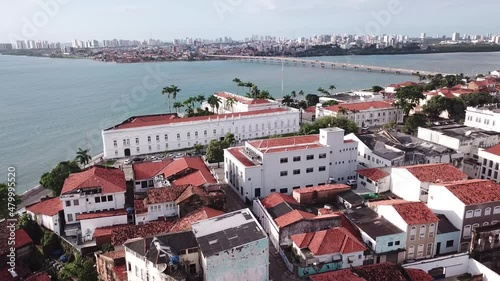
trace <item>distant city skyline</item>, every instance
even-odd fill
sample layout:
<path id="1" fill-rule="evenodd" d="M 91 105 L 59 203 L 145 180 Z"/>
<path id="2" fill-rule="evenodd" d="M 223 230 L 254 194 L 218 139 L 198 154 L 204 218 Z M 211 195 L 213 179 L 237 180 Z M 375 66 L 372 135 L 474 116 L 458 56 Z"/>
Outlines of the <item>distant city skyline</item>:
<path id="1" fill-rule="evenodd" d="M 194 38 L 213 39 L 223 37 L 231 37 L 235 40 L 242 40 L 255 34 L 262 36 L 268 35 L 280 37 L 294 38 L 325 34 L 353 34 L 366 33 L 389 34 L 402 34 L 417 38 L 422 33 L 434 38 L 437 34 L 451 37 L 453 33 L 476 35 L 484 35 L 500 31 L 500 24 L 496 19 L 496 12 L 500 7 L 498 2 L 474 2 L 475 11 L 482 11 L 476 15 L 470 13 L 463 7 L 471 3 L 464 0 L 435 1 L 427 0 L 420 1 L 402 0 L 355 0 L 343 1 L 311 0 L 307 2 L 295 0 L 218 0 L 213 1 L 191 0 L 185 2 L 152 0 L 139 2 L 128 0 L 118 2 L 90 0 L 85 2 L 66 0 L 21 0 L 14 3 L 0 2 L 0 42 L 10 42 L 14 39 L 35 40 L 45 40 L 68 43 L 77 38 L 83 40 L 126 39 L 130 40 L 159 39 L 163 41 L 171 41 L 175 38 Z"/>

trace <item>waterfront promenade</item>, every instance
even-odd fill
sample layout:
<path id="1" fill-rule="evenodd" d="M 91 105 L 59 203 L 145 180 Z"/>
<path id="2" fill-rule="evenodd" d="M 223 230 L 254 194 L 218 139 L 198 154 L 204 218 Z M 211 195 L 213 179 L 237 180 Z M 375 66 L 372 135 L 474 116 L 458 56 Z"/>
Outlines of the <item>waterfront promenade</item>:
<path id="1" fill-rule="evenodd" d="M 446 75 L 455 75 L 448 73 L 443 73 L 420 70 L 387 67 L 346 63 L 326 61 L 310 60 L 293 57 L 276 57 L 254 56 L 223 55 L 207 55 L 207 57 L 232 60 L 274 64 L 280 64 L 298 66 L 307 66 L 338 70 L 347 70 L 360 71 L 407 75 L 435 75 L 439 74 Z"/>

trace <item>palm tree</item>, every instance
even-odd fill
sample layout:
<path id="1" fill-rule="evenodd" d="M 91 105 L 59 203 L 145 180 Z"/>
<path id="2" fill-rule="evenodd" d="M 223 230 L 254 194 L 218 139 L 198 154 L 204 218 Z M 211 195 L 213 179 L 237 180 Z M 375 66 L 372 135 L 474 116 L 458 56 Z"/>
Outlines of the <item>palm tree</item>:
<path id="1" fill-rule="evenodd" d="M 234 78 L 232 81 L 237 84 L 237 95 L 239 92 L 239 87 L 241 86 L 242 82 L 239 78 Z"/>
<path id="2" fill-rule="evenodd" d="M 171 96 L 175 102 L 177 94 L 182 90 L 175 85 L 170 85 L 172 86 L 167 86 L 162 89 L 162 95 L 166 94 L 168 96 L 169 106 L 169 112 L 171 112 Z"/>
<path id="3" fill-rule="evenodd" d="M 231 112 L 233 112 L 233 108 L 235 103 L 236 103 L 236 99 L 234 97 L 230 97 L 226 99 L 225 108 L 226 106 L 226 108 L 231 110 Z"/>
<path id="4" fill-rule="evenodd" d="M 181 90 L 181 89 L 177 87 L 179 86 L 173 85 L 172 86 L 171 84 L 170 89 L 172 97 L 174 100 L 175 102 L 177 94 L 182 91 Z"/>
<path id="5" fill-rule="evenodd" d="M 329 86 L 330 94 L 331 96 L 333 94 L 333 90 L 337 88 L 336 87 L 335 85 L 331 85 Z"/>
<path id="6" fill-rule="evenodd" d="M 168 99 L 169 113 L 171 112 L 171 99 L 170 101 L 171 95 L 171 91 L 170 87 L 167 86 L 163 88 L 161 94 L 163 95 L 167 95 Z"/>
<path id="7" fill-rule="evenodd" d="M 88 153 L 91 150 L 89 149 L 82 150 L 81 148 L 78 148 L 75 159 L 80 165 L 85 166 L 89 163 L 92 158 Z"/>
<path id="8" fill-rule="evenodd" d="M 252 85 L 251 88 L 250 93 L 253 99 L 254 97 L 254 99 L 258 98 L 260 90 L 259 92 L 259 90 L 257 86 L 256 85 Z"/>
<path id="9" fill-rule="evenodd" d="M 302 97 L 300 98 L 302 99 L 303 98 L 305 93 L 303 92 L 305 91 L 301 90 L 298 92 L 298 96 Z"/>
<path id="10" fill-rule="evenodd" d="M 317 91 L 323 94 L 328 95 L 329 95 L 329 92 L 321 87 L 319 87 Z"/>
<path id="11" fill-rule="evenodd" d="M 201 105 L 205 100 L 205 95 L 201 94 L 195 97 L 196 102 L 200 103 Z"/>
<path id="12" fill-rule="evenodd" d="M 338 114 L 342 115 L 346 115 L 348 114 L 348 110 L 345 108 L 341 106 L 340 105 L 338 112 Z"/>
<path id="13" fill-rule="evenodd" d="M 174 102 L 173 104 L 173 108 L 176 109 L 176 112 L 179 113 L 180 108 L 184 107 L 183 103 L 179 102 Z"/>
<path id="14" fill-rule="evenodd" d="M 212 107 L 212 110 L 215 114 L 215 110 L 214 110 L 216 107 L 218 112 L 220 102 L 221 102 L 220 98 L 214 95 L 211 95 L 207 100 L 208 104 Z"/>
<path id="15" fill-rule="evenodd" d="M 297 94 L 295 90 L 293 90 L 289 96 L 293 99 L 295 100 L 297 98 Z M 282 97 L 284 98 L 287 96 Z"/>
<path id="16" fill-rule="evenodd" d="M 287 106 L 291 106 L 290 105 L 294 100 L 292 99 L 292 95 L 285 95 L 282 100 L 282 104 Z"/>

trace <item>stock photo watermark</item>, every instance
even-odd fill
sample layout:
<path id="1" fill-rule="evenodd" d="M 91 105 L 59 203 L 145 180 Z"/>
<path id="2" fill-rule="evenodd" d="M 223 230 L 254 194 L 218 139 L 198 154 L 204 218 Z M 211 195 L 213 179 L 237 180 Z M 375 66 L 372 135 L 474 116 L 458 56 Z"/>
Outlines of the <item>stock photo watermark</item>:
<path id="1" fill-rule="evenodd" d="M 16 168 L 11 166 L 7 170 L 7 180 L 8 192 L 7 199 L 8 201 L 7 206 L 2 206 L 7 208 L 8 212 L 7 224 L 6 225 L 8 236 L 7 241 L 8 248 L 7 261 L 8 271 L 14 274 L 16 266 L 16 244 L 15 246 L 17 218 L 16 213 Z"/>
<path id="2" fill-rule="evenodd" d="M 63 6 L 68 4 L 72 0 L 36 0 L 35 2 L 38 8 L 30 17 L 22 17 L 22 26 L 20 32 L 16 33 L 12 32 L 8 34 L 9 41 L 14 44 L 18 41 L 23 41 L 30 40 L 34 39 L 36 35 L 50 23 L 50 20 L 57 16 L 61 10 Z"/>

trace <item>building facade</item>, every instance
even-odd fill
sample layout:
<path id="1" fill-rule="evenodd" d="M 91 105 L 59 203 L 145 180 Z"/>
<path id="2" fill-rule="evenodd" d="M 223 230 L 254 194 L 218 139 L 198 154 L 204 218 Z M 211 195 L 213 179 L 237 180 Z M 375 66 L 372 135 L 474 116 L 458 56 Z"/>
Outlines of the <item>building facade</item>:
<path id="1" fill-rule="evenodd" d="M 404 115 L 401 109 L 396 108 L 392 105 L 393 101 L 389 100 L 382 101 L 376 101 L 353 103 L 348 103 L 325 107 L 316 107 L 316 118 L 320 118 L 326 116 L 343 117 L 355 122 L 360 128 L 367 127 L 384 125 L 391 122 L 402 123 Z"/>
<path id="2" fill-rule="evenodd" d="M 475 178 L 485 179 L 489 179 L 498 183 L 500 180 L 499 170 L 500 166 L 500 145 L 496 145 L 487 149 L 479 149 L 478 156 L 478 161 L 477 170 L 475 174 Z"/>
<path id="3" fill-rule="evenodd" d="M 257 111 L 262 110 L 273 109 L 283 107 L 280 103 L 274 100 L 262 99 L 256 99 L 250 98 L 235 94 L 227 92 L 214 93 L 214 96 L 220 100 L 219 108 L 213 108 L 218 114 L 222 114 L 242 112 Z M 212 109 L 210 104 L 207 102 L 202 103 L 202 108 L 207 108 Z"/>
<path id="4" fill-rule="evenodd" d="M 166 114 L 131 117 L 120 124 L 102 131 L 104 157 L 109 159 L 164 152 L 166 151 L 190 148 L 197 144 L 207 145 L 212 140 L 222 139 L 228 133 L 233 133 L 236 140 L 246 140 L 281 134 L 294 133 L 299 131 L 299 110 L 286 108 L 275 108 L 254 111 L 206 116 L 178 118 L 176 114 Z"/>
<path id="5" fill-rule="evenodd" d="M 26 211 L 31 217 L 35 221 L 41 226 L 45 227 L 46 229 L 50 230 L 58 235 L 61 235 L 63 224 L 64 218 L 63 209 L 61 200 L 57 197 L 46 199 L 42 198 L 40 202 L 37 203 L 30 206 L 26 207 Z"/>
<path id="6" fill-rule="evenodd" d="M 488 131 L 500 132 L 500 109 L 498 109 L 496 105 L 485 107 L 468 107 L 466 111 L 466 115 L 464 125 L 471 127 L 476 128 L 482 129 Z"/>
<path id="7" fill-rule="evenodd" d="M 250 201 L 257 197 L 264 197 L 274 192 L 291 194 L 293 189 L 323 185 L 334 182 L 344 183 L 355 178 L 357 150 L 357 143 L 349 140 L 344 140 L 344 130 L 337 128 L 321 129 L 319 135 L 315 135 L 259 140 L 246 142 L 244 147 L 227 148 L 224 153 L 224 162 L 225 181 L 233 187 L 243 200 Z"/>

